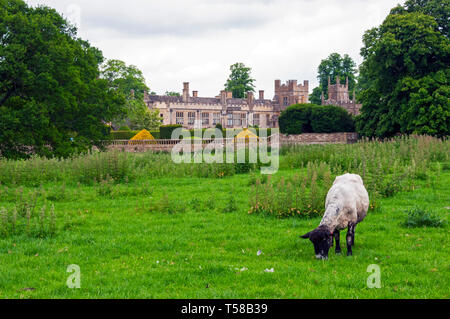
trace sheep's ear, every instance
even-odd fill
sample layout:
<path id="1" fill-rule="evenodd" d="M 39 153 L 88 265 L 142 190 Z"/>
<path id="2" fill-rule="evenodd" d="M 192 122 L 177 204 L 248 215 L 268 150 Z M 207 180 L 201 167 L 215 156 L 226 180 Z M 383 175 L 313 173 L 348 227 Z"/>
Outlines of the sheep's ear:
<path id="1" fill-rule="evenodd" d="M 310 238 L 310 236 L 311 232 L 308 232 L 308 233 L 302 236 L 300 236 L 301 238 L 306 239 Z"/>

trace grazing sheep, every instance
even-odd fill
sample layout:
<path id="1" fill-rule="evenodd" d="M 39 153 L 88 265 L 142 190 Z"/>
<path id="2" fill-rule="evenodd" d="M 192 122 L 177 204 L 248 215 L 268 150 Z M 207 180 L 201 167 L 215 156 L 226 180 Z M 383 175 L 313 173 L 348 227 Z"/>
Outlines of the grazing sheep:
<path id="1" fill-rule="evenodd" d="M 327 259 L 329 250 L 333 243 L 333 236 L 336 242 L 336 254 L 341 253 L 340 242 L 340 235 L 339 231 L 348 228 L 346 239 L 347 241 L 347 256 L 352 255 L 352 247 L 354 244 L 355 226 L 359 223 L 366 217 L 369 205 L 369 197 L 364 185 L 361 176 L 354 174 L 347 174 L 336 177 L 333 185 L 327 195 L 325 207 L 326 211 L 320 224 L 316 229 L 300 237 L 305 239 L 309 238 L 314 245 L 316 258 L 321 259 Z"/>

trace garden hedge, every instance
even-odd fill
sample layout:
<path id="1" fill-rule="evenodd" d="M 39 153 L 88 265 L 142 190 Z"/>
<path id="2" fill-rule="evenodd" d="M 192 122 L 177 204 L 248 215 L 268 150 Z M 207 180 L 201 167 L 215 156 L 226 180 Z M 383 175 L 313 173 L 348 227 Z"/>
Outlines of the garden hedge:
<path id="1" fill-rule="evenodd" d="M 284 134 L 320 133 L 349 132 L 355 132 L 354 118 L 342 107 L 329 105 L 297 104 L 289 107 L 284 111 L 282 113 L 279 119 L 280 132 Z"/>

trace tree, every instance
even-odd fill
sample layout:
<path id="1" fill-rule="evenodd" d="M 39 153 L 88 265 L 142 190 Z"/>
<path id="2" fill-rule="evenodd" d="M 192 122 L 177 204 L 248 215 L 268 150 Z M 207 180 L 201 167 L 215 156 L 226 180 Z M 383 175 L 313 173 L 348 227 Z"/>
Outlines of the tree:
<path id="1" fill-rule="evenodd" d="M 99 77 L 99 65 L 104 61 L 101 51 L 90 46 L 88 42 L 77 37 L 77 30 L 53 9 L 41 6 L 34 9 L 21 0 L 0 0 L 0 155 L 9 158 L 27 158 L 33 153 L 43 156 L 67 157 L 75 153 L 86 151 L 93 145 L 101 146 L 100 141 L 109 137 L 109 128 L 105 124 L 122 111 L 123 98 L 117 92 L 109 90 L 107 81 Z"/>
<path id="2" fill-rule="evenodd" d="M 248 91 L 249 92 L 255 92 L 255 88 L 254 84 L 255 80 L 251 76 L 251 68 L 246 67 L 243 63 L 235 63 L 230 68 L 231 73 L 225 85 L 225 90 L 233 92 L 233 98 L 245 98 Z"/>
<path id="3" fill-rule="evenodd" d="M 363 40 L 364 46 L 361 51 L 364 61 L 360 69 L 362 79 L 360 100 L 363 104 L 360 115 L 357 119 L 357 129 L 361 135 L 372 137 L 389 137 L 397 133 L 408 134 L 429 134 L 439 136 L 448 136 L 450 128 L 450 90 L 449 86 L 450 70 L 448 65 L 450 44 L 448 38 L 438 26 L 435 18 L 419 12 L 408 12 L 397 7 L 392 12 L 385 20 L 380 27 L 369 30 L 365 33 Z M 408 0 L 407 5 L 414 2 Z M 434 1 L 421 1 L 430 3 Z"/>
<path id="4" fill-rule="evenodd" d="M 160 126 L 159 112 L 149 110 L 144 100 L 145 92 L 149 90 L 146 84 L 142 71 L 133 65 L 128 66 L 125 62 L 118 60 L 109 60 L 101 67 L 101 77 L 107 80 L 111 91 L 115 91 L 123 96 L 125 100 L 124 108 L 126 111 L 113 120 L 113 124 L 117 127 L 124 125 L 128 126 L 133 130 L 146 128 L 147 129 L 154 129 Z"/>
<path id="5" fill-rule="evenodd" d="M 450 30 L 449 22 L 450 12 L 450 0 L 407 0 L 403 6 L 398 6 L 391 11 L 392 14 L 397 14 L 419 12 L 431 16 L 435 19 L 439 31 L 448 38 Z"/>
<path id="6" fill-rule="evenodd" d="M 171 91 L 166 91 L 165 95 L 167 96 L 180 97 L 181 95 L 180 93 Z"/>
<path id="7" fill-rule="evenodd" d="M 314 88 L 312 93 L 309 97 L 309 100 L 311 104 L 321 105 L 322 103 L 322 94 L 323 90 L 322 86 L 319 85 L 318 87 Z"/>
<path id="8" fill-rule="evenodd" d="M 349 79 L 349 89 L 350 97 L 353 98 L 353 91 L 356 86 L 356 64 L 350 56 L 346 54 L 343 56 L 337 53 L 331 53 L 327 59 L 322 60 L 318 68 L 318 74 L 319 86 L 322 90 L 324 92 L 325 98 L 328 98 L 328 79 L 330 78 L 332 84 L 336 84 L 336 77 L 339 76 L 341 81 L 345 81 L 346 77 L 350 78 Z M 317 91 L 314 96 L 317 100 L 318 91 Z"/>

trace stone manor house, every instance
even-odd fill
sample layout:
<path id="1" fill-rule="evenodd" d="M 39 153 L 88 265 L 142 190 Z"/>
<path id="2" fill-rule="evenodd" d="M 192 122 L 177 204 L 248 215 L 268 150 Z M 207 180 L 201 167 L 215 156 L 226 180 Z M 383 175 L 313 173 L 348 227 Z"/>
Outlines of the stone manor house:
<path id="1" fill-rule="evenodd" d="M 162 125 L 178 124 L 188 129 L 199 128 L 200 124 L 202 128 L 212 128 L 219 124 L 224 128 L 246 128 L 252 126 L 257 126 L 261 128 L 274 128 L 278 127 L 278 120 L 280 113 L 289 106 L 293 104 L 309 102 L 309 81 L 304 81 L 303 84 L 298 84 L 296 80 L 290 80 L 282 85 L 280 80 L 275 80 L 275 96 L 271 99 L 266 99 L 264 91 L 260 90 L 257 99 L 252 92 L 248 92 L 246 98 L 233 98 L 232 93 L 224 90 L 217 97 L 199 97 L 197 91 L 190 92 L 189 83 L 184 83 L 182 96 L 171 96 L 151 95 L 145 94 L 144 100 L 150 109 L 158 109 L 161 117 Z M 347 91 L 346 96 L 348 96 L 348 84 Z M 337 98 L 341 98 L 340 94 Z"/>

